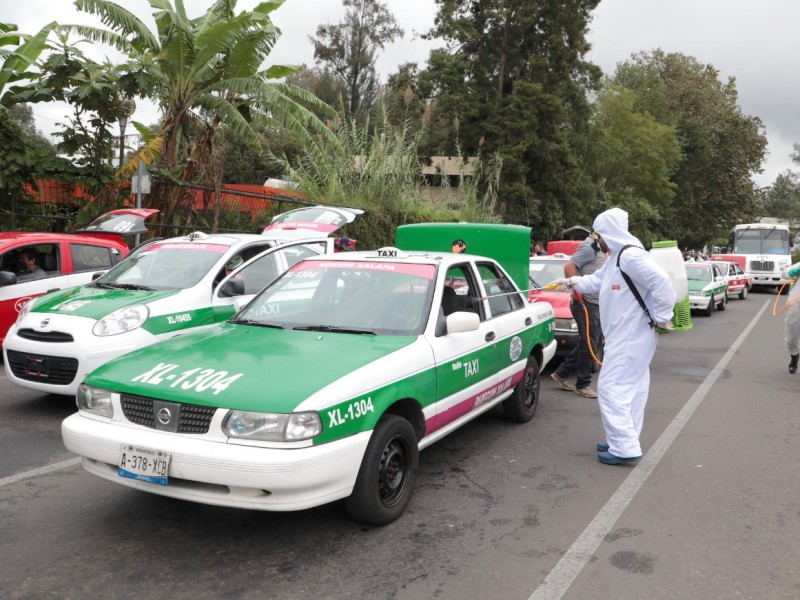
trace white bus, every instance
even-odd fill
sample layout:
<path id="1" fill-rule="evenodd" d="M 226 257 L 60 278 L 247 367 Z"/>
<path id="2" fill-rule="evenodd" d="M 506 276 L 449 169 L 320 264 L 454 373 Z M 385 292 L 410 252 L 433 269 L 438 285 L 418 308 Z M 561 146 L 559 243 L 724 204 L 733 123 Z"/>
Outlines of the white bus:
<path id="1" fill-rule="evenodd" d="M 781 268 L 791 265 L 791 244 L 789 228 L 785 225 L 757 223 L 735 225 L 730 233 L 729 240 L 730 251 L 734 255 L 738 255 L 744 258 L 743 267 L 746 273 L 752 276 L 754 286 L 767 286 L 777 288 L 787 281 L 781 277 Z"/>

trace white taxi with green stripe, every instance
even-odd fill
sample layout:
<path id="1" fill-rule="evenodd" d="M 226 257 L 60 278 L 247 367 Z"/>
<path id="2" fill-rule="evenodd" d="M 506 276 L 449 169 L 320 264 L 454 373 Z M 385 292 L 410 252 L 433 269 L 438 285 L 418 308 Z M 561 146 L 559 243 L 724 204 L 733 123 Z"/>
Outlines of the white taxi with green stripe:
<path id="1" fill-rule="evenodd" d="M 333 238 L 284 243 L 263 235 L 249 234 L 210 235 L 195 233 L 188 236 L 155 241 L 139 249 L 92 283 L 46 294 L 25 305 L 8 333 L 3 346 L 6 372 L 10 381 L 22 387 L 55 394 L 74 395 L 87 374 L 110 359 L 170 337 L 227 320 L 270 281 L 290 266 L 307 257 L 333 251 Z"/>
<path id="2" fill-rule="evenodd" d="M 148 492 L 204 503 L 274 511 L 303 509 L 346 497 L 347 510 L 357 519 L 374 524 L 388 523 L 402 514 L 412 494 L 418 466 L 418 451 L 500 403 L 507 418 L 523 423 L 532 419 L 539 400 L 540 371 L 555 353 L 553 308 L 547 303 L 529 303 L 503 267 L 491 258 L 442 252 L 406 252 L 389 249 L 326 255 L 303 260 L 278 278 L 228 322 L 161 342 L 104 364 L 88 376 L 78 393 L 79 412 L 62 423 L 65 447 L 83 457 L 84 468 L 98 476 Z"/>
<path id="3" fill-rule="evenodd" d="M 706 316 L 710 316 L 715 308 L 720 311 L 725 310 L 727 303 L 727 281 L 716 264 L 709 262 L 690 262 L 685 264 L 687 274 L 688 290 L 690 308 L 702 311 Z"/>

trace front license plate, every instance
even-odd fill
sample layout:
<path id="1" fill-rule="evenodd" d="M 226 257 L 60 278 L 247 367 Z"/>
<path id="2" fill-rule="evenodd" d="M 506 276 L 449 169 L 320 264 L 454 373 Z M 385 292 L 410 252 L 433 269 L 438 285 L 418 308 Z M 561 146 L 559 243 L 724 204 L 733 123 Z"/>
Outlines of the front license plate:
<path id="1" fill-rule="evenodd" d="M 166 486 L 168 482 L 168 470 L 170 458 L 170 454 L 162 451 L 130 445 L 122 446 L 118 467 L 119 476 Z"/>

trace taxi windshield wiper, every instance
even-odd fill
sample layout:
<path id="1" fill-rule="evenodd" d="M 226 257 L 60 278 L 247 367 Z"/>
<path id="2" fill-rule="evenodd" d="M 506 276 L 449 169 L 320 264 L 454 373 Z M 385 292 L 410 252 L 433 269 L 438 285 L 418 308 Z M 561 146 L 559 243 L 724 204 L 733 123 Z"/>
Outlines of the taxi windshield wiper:
<path id="1" fill-rule="evenodd" d="M 134 284 L 114 283 L 104 283 L 103 286 L 108 288 L 129 290 L 144 291 L 153 291 L 156 289 L 147 286 Z"/>
<path id="2" fill-rule="evenodd" d="M 334 332 L 337 333 L 347 333 L 367 335 L 376 335 L 374 330 L 368 329 L 363 329 L 347 328 L 325 325 L 310 325 L 308 326 L 297 326 L 292 328 L 293 330 L 306 331 Z"/>
<path id="3" fill-rule="evenodd" d="M 270 328 L 284 329 L 286 326 L 272 323 L 268 323 L 252 319 L 237 319 L 233 318 L 228 321 L 229 323 L 247 325 L 257 326 L 261 327 Z"/>

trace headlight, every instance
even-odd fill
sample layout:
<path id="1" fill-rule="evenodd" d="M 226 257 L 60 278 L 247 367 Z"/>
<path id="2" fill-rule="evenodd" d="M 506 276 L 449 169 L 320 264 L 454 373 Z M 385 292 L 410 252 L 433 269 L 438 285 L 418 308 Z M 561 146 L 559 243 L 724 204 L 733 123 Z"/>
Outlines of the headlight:
<path id="1" fill-rule="evenodd" d="M 578 331 L 577 324 L 574 319 L 555 318 L 555 329 L 559 330 L 574 331 Z"/>
<path id="2" fill-rule="evenodd" d="M 30 299 L 21 306 L 19 310 L 18 316 L 16 320 L 16 324 L 19 325 L 21 322 L 29 312 L 34 303 L 34 299 Z"/>
<path id="3" fill-rule="evenodd" d="M 132 305 L 115 311 L 98 320 L 93 329 L 94 335 L 101 336 L 109 336 L 127 332 L 135 329 L 139 327 L 147 320 L 149 313 L 148 308 L 144 305 Z"/>
<path id="4" fill-rule="evenodd" d="M 295 441 L 313 438 L 321 433 L 321 422 L 318 414 L 312 412 L 284 414 L 253 412 L 233 410 L 224 419 L 222 427 L 225 434 L 231 437 L 271 441 Z"/>
<path id="5" fill-rule="evenodd" d="M 79 409 L 108 418 L 113 417 L 113 408 L 111 396 L 111 392 L 101 389 L 81 384 L 78 389 L 77 396 L 77 404 Z"/>

